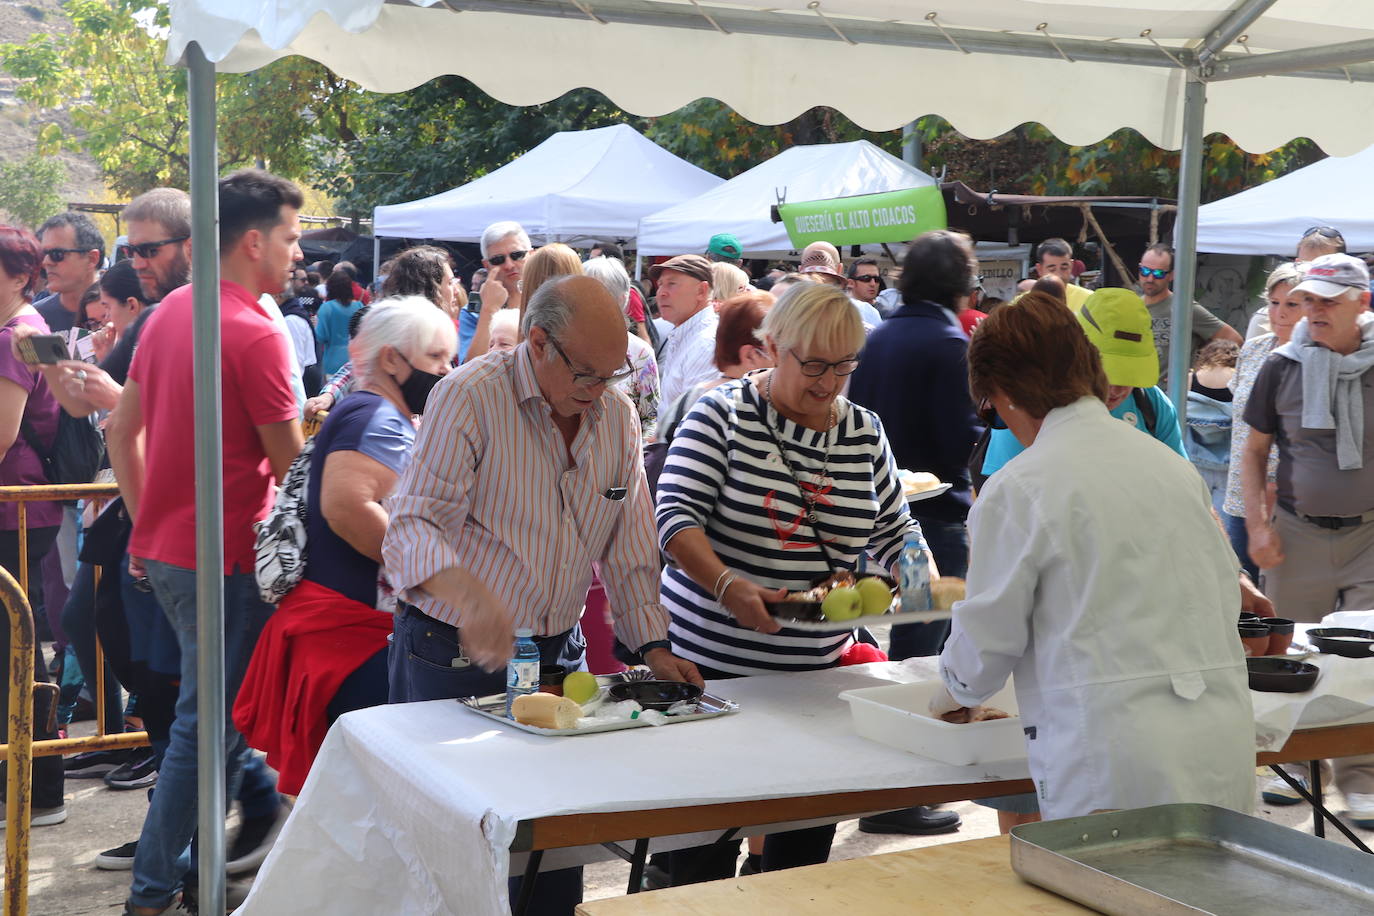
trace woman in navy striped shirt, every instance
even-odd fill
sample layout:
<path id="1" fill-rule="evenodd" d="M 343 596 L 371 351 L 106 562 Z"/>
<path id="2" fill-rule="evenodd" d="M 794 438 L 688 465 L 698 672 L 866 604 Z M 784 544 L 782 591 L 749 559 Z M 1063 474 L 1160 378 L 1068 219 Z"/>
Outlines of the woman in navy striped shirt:
<path id="1" fill-rule="evenodd" d="M 657 519 L 660 543 L 674 562 L 662 572 L 661 596 L 671 615 L 670 637 L 673 652 L 696 663 L 706 679 L 833 668 L 851 643 L 853 633 L 821 634 L 780 627 L 763 606 L 788 591 L 803 590 L 834 569 L 853 569 L 864 552 L 890 570 L 897 564 L 905 533 L 919 527 L 908 512 L 893 456 L 877 415 L 840 396 L 846 377 L 856 369 L 865 334 L 859 315 L 842 291 L 821 284 L 799 284 L 786 292 L 768 314 L 761 329 L 763 345 L 776 366 L 715 388 L 703 395 L 677 429 L 658 484 Z M 763 859 L 764 870 L 826 861 L 833 826 L 771 835 Z M 688 849 L 695 881 L 733 875 L 734 858 Z M 680 855 L 672 861 L 675 883 L 681 883 Z"/>

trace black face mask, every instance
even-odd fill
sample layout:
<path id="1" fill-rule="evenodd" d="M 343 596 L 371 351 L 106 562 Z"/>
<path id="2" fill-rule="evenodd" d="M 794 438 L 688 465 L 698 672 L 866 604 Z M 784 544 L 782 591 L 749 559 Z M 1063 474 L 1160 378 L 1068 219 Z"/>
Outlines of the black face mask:
<path id="1" fill-rule="evenodd" d="M 411 368 L 411 373 L 404 381 L 398 383 L 401 392 L 408 409 L 415 415 L 422 415 L 430 392 L 442 376 L 422 370 L 407 361 Z"/>

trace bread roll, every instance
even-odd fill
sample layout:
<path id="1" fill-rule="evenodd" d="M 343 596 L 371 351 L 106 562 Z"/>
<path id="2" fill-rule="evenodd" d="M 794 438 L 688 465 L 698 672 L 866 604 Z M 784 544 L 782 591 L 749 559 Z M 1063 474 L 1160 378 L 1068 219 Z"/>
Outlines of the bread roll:
<path id="1" fill-rule="evenodd" d="M 571 699 L 540 692 L 516 697 L 512 707 L 513 716 L 517 722 L 541 728 L 554 729 L 566 729 L 575 728 L 578 720 L 582 714 L 582 707 Z"/>
<path id="2" fill-rule="evenodd" d="M 931 583 L 932 608 L 936 610 L 949 610 L 956 602 L 965 599 L 966 584 L 964 579 L 955 577 L 941 577 Z"/>

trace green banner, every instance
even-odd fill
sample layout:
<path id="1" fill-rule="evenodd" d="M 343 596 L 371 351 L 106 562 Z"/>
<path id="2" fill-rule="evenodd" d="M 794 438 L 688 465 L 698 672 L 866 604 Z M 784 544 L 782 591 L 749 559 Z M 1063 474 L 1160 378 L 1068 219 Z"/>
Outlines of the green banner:
<path id="1" fill-rule="evenodd" d="M 777 208 L 793 247 L 800 249 L 815 241 L 827 241 L 837 246 L 889 242 L 909 242 L 924 232 L 948 227 L 943 196 L 938 186 L 931 185 L 918 188 L 824 200 L 782 204 Z"/>

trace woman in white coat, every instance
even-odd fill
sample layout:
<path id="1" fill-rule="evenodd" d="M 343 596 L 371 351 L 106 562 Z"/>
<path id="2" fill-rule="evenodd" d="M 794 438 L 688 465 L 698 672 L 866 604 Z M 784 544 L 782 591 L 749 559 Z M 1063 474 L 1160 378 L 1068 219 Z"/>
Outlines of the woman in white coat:
<path id="1" fill-rule="evenodd" d="M 1253 807 L 1255 754 L 1254 725 L 1243 654 L 1234 628 L 1239 606 L 1235 558 L 1212 517 L 1206 486 L 1185 458 L 1108 414 L 1102 359 L 1129 359 L 1153 341 L 1121 339 L 1099 353 L 1061 303 L 1033 292 L 984 320 L 969 349 L 972 392 L 992 419 L 993 409 L 1027 448 L 990 479 L 969 516 L 972 537 L 967 600 L 958 604 L 939 666 L 948 692 L 931 703 L 934 712 L 982 704 L 1013 676 L 1037 799 L 1046 819 L 1173 802 L 1211 803 L 1246 812 Z"/>

